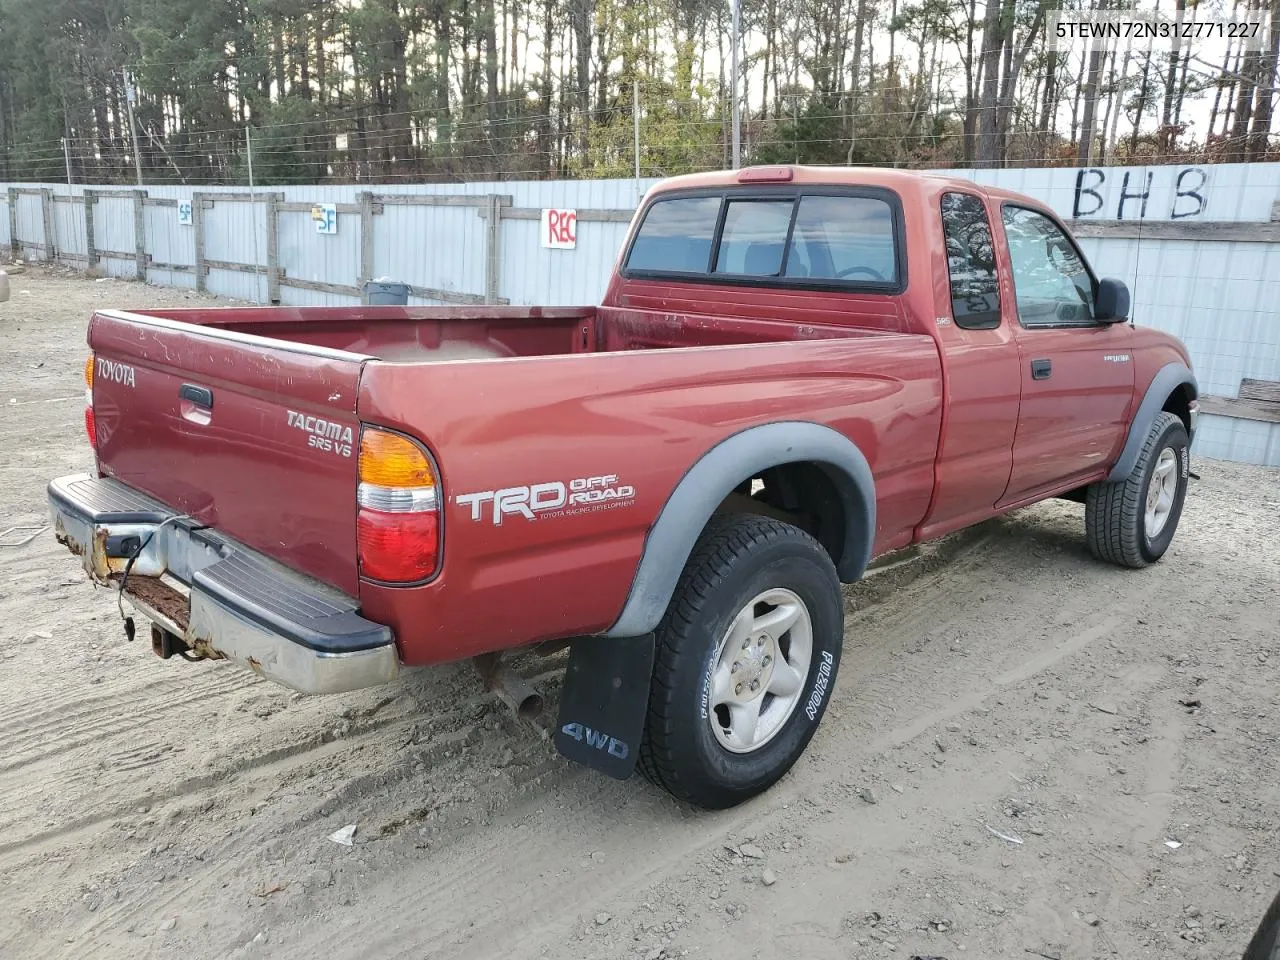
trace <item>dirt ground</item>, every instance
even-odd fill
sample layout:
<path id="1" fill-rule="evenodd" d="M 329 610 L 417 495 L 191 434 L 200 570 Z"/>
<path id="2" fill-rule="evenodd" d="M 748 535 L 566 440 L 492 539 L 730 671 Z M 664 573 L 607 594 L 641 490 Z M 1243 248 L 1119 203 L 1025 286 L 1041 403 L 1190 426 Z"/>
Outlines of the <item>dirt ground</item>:
<path id="1" fill-rule="evenodd" d="M 463 666 L 411 673 L 389 688 L 330 698 L 297 697 L 230 666 L 156 660 L 142 640 L 126 643 L 112 595 L 93 588 L 47 528 L 25 545 L 0 546 L 0 958 L 189 958 L 267 957 L 630 958 L 1224 958 L 1237 957 L 1280 882 L 1280 706 L 1275 675 L 1280 661 L 1280 471 L 1201 460 L 1180 530 L 1166 561 L 1147 571 L 1126 572 L 1092 562 L 1083 547 L 1081 506 L 1055 502 L 1019 512 L 947 542 L 928 560 L 850 589 L 845 656 L 828 715 L 804 759 L 772 792 L 729 812 L 710 814 L 684 808 L 638 778 L 621 784 L 564 763 L 534 727 L 512 720 Z M 191 303 L 196 295 L 35 269 L 13 278 L 13 300 L 0 306 L 0 529 L 44 525 L 46 480 L 92 466 L 82 424 L 83 333 L 91 307 Z M 555 708 L 558 690 L 554 663 L 527 663 Z M 355 845 L 339 846 L 328 835 L 354 823 Z"/>

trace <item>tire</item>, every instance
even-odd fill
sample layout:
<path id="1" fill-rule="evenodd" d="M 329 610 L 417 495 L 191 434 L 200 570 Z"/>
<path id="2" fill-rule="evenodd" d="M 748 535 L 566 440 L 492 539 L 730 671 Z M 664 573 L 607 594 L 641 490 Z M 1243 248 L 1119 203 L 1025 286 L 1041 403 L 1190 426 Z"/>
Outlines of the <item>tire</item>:
<path id="1" fill-rule="evenodd" d="M 655 636 L 655 666 L 638 766 L 649 780 L 683 801 L 709 809 L 726 809 L 765 791 L 787 772 L 803 752 L 821 720 L 838 671 L 843 639 L 843 596 L 832 560 L 815 539 L 794 526 L 756 515 L 716 515 L 696 543 Z M 756 702 L 760 719 L 753 726 L 748 719 Z M 728 704 L 714 703 L 724 695 Z"/>
<path id="2" fill-rule="evenodd" d="M 1189 473 L 1189 439 L 1184 424 L 1175 414 L 1163 412 L 1156 417 L 1130 476 L 1122 481 L 1094 483 L 1086 489 L 1086 533 L 1090 552 L 1099 559 L 1131 568 L 1141 568 L 1159 560 L 1169 547 L 1177 527 L 1186 495 Z M 1159 500 L 1166 471 L 1173 473 L 1171 499 L 1165 512 L 1155 510 L 1154 525 L 1148 521 L 1150 499 Z"/>
<path id="3" fill-rule="evenodd" d="M 1280 895 L 1277 895 L 1256 929 L 1243 955 L 1241 960 L 1280 960 Z"/>

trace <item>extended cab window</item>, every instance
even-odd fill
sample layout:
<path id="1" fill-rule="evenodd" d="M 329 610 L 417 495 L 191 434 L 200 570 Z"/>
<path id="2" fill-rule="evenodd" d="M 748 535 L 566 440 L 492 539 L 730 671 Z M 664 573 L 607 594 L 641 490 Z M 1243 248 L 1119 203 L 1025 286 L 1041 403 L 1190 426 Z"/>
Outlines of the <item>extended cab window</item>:
<path id="1" fill-rule="evenodd" d="M 1000 302 L 994 250 L 988 216 L 983 202 L 974 195 L 962 193 L 943 193 L 941 200 L 941 212 L 946 246 L 953 314 L 956 325 L 966 329 L 992 329 L 1000 324 Z"/>
<path id="2" fill-rule="evenodd" d="M 684 272 L 705 273 L 708 267 L 720 203 L 719 197 L 689 197 L 657 201 L 650 208 L 631 250 L 627 265 L 632 269 L 659 272 Z"/>
<path id="3" fill-rule="evenodd" d="M 1093 281 L 1084 262 L 1070 239 L 1050 218 L 1028 208 L 1006 205 L 1003 209 L 1003 220 L 1012 269 L 1019 318 L 1024 327 L 1085 324 L 1093 322 Z"/>
<path id="4" fill-rule="evenodd" d="M 709 278 L 772 280 L 777 286 L 833 286 L 898 285 L 902 277 L 898 233 L 898 218 L 889 201 L 876 196 L 809 193 L 737 197 L 731 190 L 725 196 L 661 198 L 649 207 L 632 244 L 624 270 L 645 274 L 702 274 Z"/>

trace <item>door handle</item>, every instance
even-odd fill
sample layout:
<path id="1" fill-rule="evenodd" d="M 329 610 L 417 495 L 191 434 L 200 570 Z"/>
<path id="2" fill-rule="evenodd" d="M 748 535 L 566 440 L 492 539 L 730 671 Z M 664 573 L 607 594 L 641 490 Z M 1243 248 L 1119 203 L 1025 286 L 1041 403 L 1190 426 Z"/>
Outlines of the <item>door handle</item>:
<path id="1" fill-rule="evenodd" d="M 1052 366 L 1050 359 L 1037 359 L 1031 361 L 1031 371 L 1033 380 L 1043 380 L 1047 379 L 1051 376 Z"/>
<path id="2" fill-rule="evenodd" d="M 199 407 L 211 410 L 213 405 L 213 394 L 209 388 L 184 383 L 179 390 L 179 397 Z"/>

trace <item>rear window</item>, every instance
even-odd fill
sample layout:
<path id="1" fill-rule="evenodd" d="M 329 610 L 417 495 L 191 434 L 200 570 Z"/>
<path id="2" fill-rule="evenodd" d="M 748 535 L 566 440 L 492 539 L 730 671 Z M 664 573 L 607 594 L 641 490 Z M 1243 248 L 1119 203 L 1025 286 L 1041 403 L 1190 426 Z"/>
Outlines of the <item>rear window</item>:
<path id="1" fill-rule="evenodd" d="M 898 286 L 901 277 L 895 210 L 887 199 L 871 196 L 812 194 L 737 198 L 731 195 L 657 199 L 649 208 L 633 242 L 624 268 L 639 274 L 701 274 L 716 279 L 770 279 L 782 285 Z"/>
<path id="2" fill-rule="evenodd" d="M 651 206 L 629 254 L 628 265 L 631 269 L 658 272 L 707 272 L 720 203 L 719 197 L 698 197 L 657 201 Z"/>

